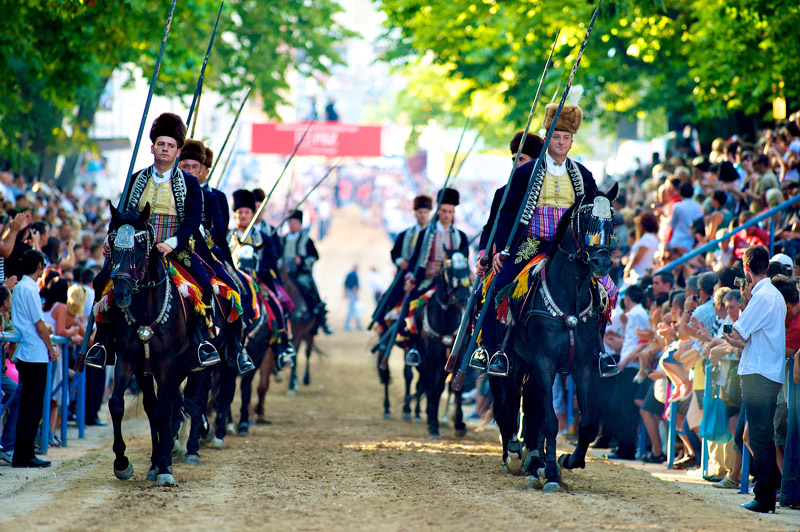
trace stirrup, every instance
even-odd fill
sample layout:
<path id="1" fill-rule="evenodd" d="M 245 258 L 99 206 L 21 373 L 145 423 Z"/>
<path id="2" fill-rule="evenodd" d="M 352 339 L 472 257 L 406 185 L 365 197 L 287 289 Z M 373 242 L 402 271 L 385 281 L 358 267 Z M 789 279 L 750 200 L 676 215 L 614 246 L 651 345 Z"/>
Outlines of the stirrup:
<path id="1" fill-rule="evenodd" d="M 293 346 L 290 344 L 289 346 L 278 354 L 276 358 L 276 370 L 280 371 L 285 367 L 293 367 L 295 364 L 295 360 L 296 352 Z"/>
<path id="2" fill-rule="evenodd" d="M 256 368 L 246 351 L 243 350 L 238 353 L 236 362 L 237 364 L 237 369 L 240 376 L 255 370 Z"/>
<path id="3" fill-rule="evenodd" d="M 419 351 L 415 348 L 410 348 L 407 352 L 405 356 L 405 364 L 409 366 L 415 367 L 421 365 L 421 356 Z"/>
<path id="4" fill-rule="evenodd" d="M 487 369 L 487 373 L 492 376 L 499 377 L 507 377 L 509 369 L 509 360 L 506 354 L 502 351 L 498 351 L 492 356 Z"/>
<path id="5" fill-rule="evenodd" d="M 601 377 L 611 377 L 619 374 L 621 370 L 611 354 L 600 352 L 598 360 L 598 368 Z"/>
<path id="6" fill-rule="evenodd" d="M 204 340 L 198 347 L 197 353 L 200 366 L 198 369 L 200 369 L 219 363 L 221 359 L 215 347 L 209 342 Z"/>
<path id="7" fill-rule="evenodd" d="M 487 350 L 484 346 L 479 346 L 472 354 L 468 363 L 468 367 L 478 370 L 483 371 L 487 370 L 488 362 L 489 358 L 489 354 Z"/>
<path id="8" fill-rule="evenodd" d="M 105 367 L 108 355 L 105 346 L 99 342 L 94 344 L 90 347 L 84 360 L 85 365 L 96 368 L 101 369 Z M 102 352 L 102 362 L 100 356 L 100 352 Z"/>

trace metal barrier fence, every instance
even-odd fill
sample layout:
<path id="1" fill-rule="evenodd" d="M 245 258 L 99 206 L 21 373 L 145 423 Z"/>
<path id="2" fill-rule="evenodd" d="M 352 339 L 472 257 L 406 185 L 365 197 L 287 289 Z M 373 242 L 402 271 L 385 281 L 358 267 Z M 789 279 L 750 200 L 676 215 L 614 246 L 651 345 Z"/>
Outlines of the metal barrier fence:
<path id="1" fill-rule="evenodd" d="M 76 403 L 76 417 L 79 439 L 84 438 L 85 434 L 86 373 L 74 373 L 71 383 L 69 378 L 70 362 L 70 354 L 73 346 L 68 338 L 57 336 L 51 336 L 53 343 L 60 346 L 61 354 L 57 360 L 48 363 L 47 379 L 43 401 L 40 448 L 43 455 L 48 453 L 51 438 L 50 419 L 51 401 L 54 393 L 60 394 L 61 398 L 60 412 L 61 416 L 60 431 L 61 446 L 66 446 L 68 437 L 68 419 L 71 396 L 75 393 Z M 0 332 L 0 347 L 5 343 L 18 343 L 21 338 L 19 333 Z M 53 391 L 52 383 L 57 371 L 61 373 L 61 381 Z M 1 417 L 10 402 L 10 398 L 6 402 L 6 406 L 0 409 Z M 0 367 L 0 376 L 4 375 L 5 367 L 4 362 Z M 19 388 L 15 393 L 20 393 Z"/>

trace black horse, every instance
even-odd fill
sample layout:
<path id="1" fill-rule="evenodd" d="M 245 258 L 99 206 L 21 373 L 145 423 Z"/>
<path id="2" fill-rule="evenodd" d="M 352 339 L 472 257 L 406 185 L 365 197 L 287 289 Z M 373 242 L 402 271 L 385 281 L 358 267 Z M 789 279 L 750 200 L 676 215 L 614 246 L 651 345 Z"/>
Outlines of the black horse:
<path id="1" fill-rule="evenodd" d="M 490 377 L 495 416 L 502 435 L 504 464 L 511 473 L 519 473 L 524 457 L 521 441 L 517 434 L 521 398 L 524 417 L 523 437 L 528 456 L 524 461 L 527 487 L 543 487 L 545 492 L 556 491 L 560 486 L 559 465 L 567 469 L 585 467 L 585 454 L 597 431 L 597 409 L 591 402 L 591 390 L 599 378 L 597 354 L 601 348 L 604 293 L 594 282 L 608 273 L 612 264 L 611 255 L 613 249 L 610 201 L 616 196 L 617 184 L 607 194 L 597 192 L 595 197 L 581 197 L 562 217 L 546 261 L 532 284 L 526 300 L 514 313 L 516 322 L 512 331 L 511 370 L 507 378 Z M 574 380 L 581 415 L 578 441 L 575 451 L 556 460 L 556 440 L 558 424 L 552 402 L 552 386 L 557 372 L 568 372 Z"/>
<path id="2" fill-rule="evenodd" d="M 417 312 L 416 321 L 421 326 L 419 345 L 421 363 L 419 367 L 422 384 L 426 397 L 426 408 L 429 436 L 435 439 L 440 439 L 438 412 L 441 396 L 445 389 L 448 374 L 444 368 L 470 294 L 470 272 L 467 258 L 461 253 L 448 251 L 435 282 L 435 292 L 421 311 Z M 454 427 L 456 435 L 460 437 L 466 435 L 466 426 L 463 421 L 461 391 L 455 393 L 455 408 Z"/>
<path id="3" fill-rule="evenodd" d="M 151 208 L 147 204 L 141 213 L 130 211 L 121 213 L 112 206 L 109 239 L 111 246 L 113 301 L 103 313 L 103 319 L 112 324 L 115 332 L 117 359 L 113 393 L 108 405 L 114 428 L 114 473 L 117 478 L 126 480 L 132 477 L 134 468 L 126 456 L 121 427 L 124 410 L 124 393 L 133 374 L 143 393 L 143 406 L 150 423 L 152 443 L 151 465 L 146 478 L 160 485 L 176 485 L 172 472 L 172 417 L 174 404 L 179 401 L 179 386 L 189 372 L 191 355 L 198 347 L 187 332 L 187 312 L 180 294 L 168 277 L 164 259 L 157 249 L 152 226 L 148 222 Z"/>

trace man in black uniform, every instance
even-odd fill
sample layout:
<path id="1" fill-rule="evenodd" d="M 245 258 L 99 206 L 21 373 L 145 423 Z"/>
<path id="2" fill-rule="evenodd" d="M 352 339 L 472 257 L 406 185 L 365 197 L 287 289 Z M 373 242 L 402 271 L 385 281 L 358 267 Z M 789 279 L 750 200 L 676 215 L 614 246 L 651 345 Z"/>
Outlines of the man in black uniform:
<path id="1" fill-rule="evenodd" d="M 212 302 L 212 288 L 210 279 L 200 261 L 191 248 L 189 240 L 193 239 L 196 245 L 204 240 L 199 230 L 202 216 L 203 194 L 196 178 L 174 167 L 185 141 L 186 127 L 179 116 L 171 113 L 164 113 L 155 119 L 150 130 L 151 152 L 154 156 L 154 164 L 133 175 L 129 196 L 124 199 L 120 211 L 125 212 L 129 210 L 141 211 L 146 205 L 150 206 L 150 222 L 153 226 L 158 250 L 165 255 L 172 255 L 184 265 L 198 284 L 201 291 L 205 315 L 197 313 L 189 319 L 194 328 L 200 367 L 211 365 L 221 361 L 217 351 L 208 341 L 211 326 L 210 313 Z M 113 363 L 115 350 L 111 324 L 98 319 L 96 341 L 87 354 L 86 364 L 97 367 Z M 94 280 L 95 298 L 99 302 L 111 273 L 111 261 L 106 261 L 104 267 Z M 111 248 L 110 243 L 114 235 L 109 235 L 109 239 L 104 246 L 104 255 L 109 256 Z"/>
<path id="2" fill-rule="evenodd" d="M 294 278 L 307 305 L 310 312 L 320 320 L 322 329 L 325 334 L 333 334 L 326 321 L 326 314 L 325 303 L 322 301 L 312 273 L 313 264 L 318 260 L 319 256 L 313 241 L 309 236 L 307 230 L 302 230 L 303 215 L 302 211 L 296 210 L 290 214 L 288 222 L 290 232 L 282 239 L 283 247 L 283 263 L 290 277 Z"/>
<path id="3" fill-rule="evenodd" d="M 410 258 L 416 246 L 417 241 L 427 225 L 430 218 L 430 211 L 432 208 L 432 199 L 428 196 L 424 195 L 420 195 L 413 199 L 413 206 L 414 216 L 417 223 L 398 234 L 391 252 L 391 258 L 393 263 L 401 270 L 406 270 L 408 266 Z"/>

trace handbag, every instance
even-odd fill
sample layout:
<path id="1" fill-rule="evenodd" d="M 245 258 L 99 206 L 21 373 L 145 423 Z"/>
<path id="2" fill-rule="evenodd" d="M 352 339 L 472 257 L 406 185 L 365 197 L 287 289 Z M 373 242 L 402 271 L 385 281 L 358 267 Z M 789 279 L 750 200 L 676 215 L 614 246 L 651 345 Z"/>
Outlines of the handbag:
<path id="1" fill-rule="evenodd" d="M 703 417 L 698 432 L 700 436 L 708 441 L 720 444 L 725 444 L 729 442 L 733 439 L 728 426 L 727 404 L 719 397 L 719 385 L 713 384 L 711 390 L 706 390 L 703 399 Z"/>
<path id="2" fill-rule="evenodd" d="M 721 362 L 728 362 L 728 368 L 726 372 L 726 379 L 724 384 L 720 390 L 720 397 L 727 406 L 732 407 L 740 407 L 742 403 L 742 393 L 740 380 L 738 374 L 738 361 L 730 360 L 724 360 Z"/>

